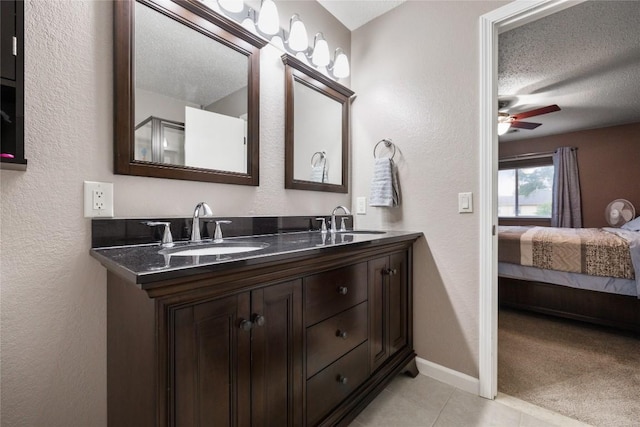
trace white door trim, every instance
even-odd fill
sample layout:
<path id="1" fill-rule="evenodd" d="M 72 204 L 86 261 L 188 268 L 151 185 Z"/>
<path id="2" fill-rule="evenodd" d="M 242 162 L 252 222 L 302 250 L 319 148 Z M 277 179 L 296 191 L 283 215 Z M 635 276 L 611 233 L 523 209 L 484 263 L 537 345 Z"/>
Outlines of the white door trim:
<path id="1" fill-rule="evenodd" d="M 479 395 L 492 400 L 497 394 L 497 237 L 493 231 L 497 224 L 497 192 L 498 142 L 496 130 L 497 104 L 498 100 L 497 83 L 498 34 L 544 17 L 585 1 L 549 0 L 517 0 L 480 17 L 480 149 L 479 153 L 480 169 L 480 202 L 479 219 L 480 223 L 479 244 L 479 285 Z"/>

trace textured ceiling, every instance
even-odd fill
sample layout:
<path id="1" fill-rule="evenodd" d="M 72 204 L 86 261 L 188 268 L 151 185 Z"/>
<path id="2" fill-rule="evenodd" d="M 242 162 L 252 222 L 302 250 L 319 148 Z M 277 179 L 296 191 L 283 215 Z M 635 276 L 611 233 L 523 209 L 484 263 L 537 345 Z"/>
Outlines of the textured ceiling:
<path id="1" fill-rule="evenodd" d="M 501 142 L 530 138 L 628 123 L 640 122 L 640 1 L 588 1 L 499 35 L 499 99 L 509 101 L 507 112 L 513 114 L 553 104 L 559 105 L 562 110 L 544 115 L 528 118 L 523 121 L 542 123 L 539 128 L 508 133 L 500 137 Z"/>
<path id="2" fill-rule="evenodd" d="M 318 0 L 318 3 L 326 9 L 340 21 L 347 28 L 352 31 L 403 3 L 404 0 L 399 1 L 387 0 L 353 0 L 349 1 L 339 0 Z"/>
<path id="3" fill-rule="evenodd" d="M 136 2 L 135 61 L 136 87 L 195 104 L 206 106 L 234 92 L 247 85 L 248 67 L 247 57 L 178 22 L 152 10 Z"/>

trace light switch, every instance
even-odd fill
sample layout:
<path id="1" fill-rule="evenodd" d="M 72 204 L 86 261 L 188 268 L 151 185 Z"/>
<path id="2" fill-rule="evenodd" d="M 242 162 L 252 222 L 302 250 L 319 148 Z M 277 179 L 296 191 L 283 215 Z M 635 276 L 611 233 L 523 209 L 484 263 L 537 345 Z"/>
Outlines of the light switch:
<path id="1" fill-rule="evenodd" d="M 366 214 L 366 197 L 357 197 L 357 208 L 356 213 L 361 215 Z"/>
<path id="2" fill-rule="evenodd" d="M 458 195 L 459 213 L 469 213 L 473 212 L 473 200 L 471 192 L 466 192 L 460 193 Z"/>

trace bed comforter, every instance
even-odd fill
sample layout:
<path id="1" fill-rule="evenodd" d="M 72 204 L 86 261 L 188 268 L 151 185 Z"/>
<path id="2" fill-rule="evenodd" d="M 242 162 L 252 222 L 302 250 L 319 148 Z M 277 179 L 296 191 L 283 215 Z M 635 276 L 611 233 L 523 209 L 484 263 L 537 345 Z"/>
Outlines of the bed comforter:
<path id="1" fill-rule="evenodd" d="M 612 277 L 635 280 L 634 262 L 640 263 L 640 233 L 615 229 L 583 228 L 579 229 L 565 228 L 522 226 L 499 226 L 498 261 L 545 269 L 585 274 L 593 276 Z M 635 267 L 640 271 L 640 264 Z"/>

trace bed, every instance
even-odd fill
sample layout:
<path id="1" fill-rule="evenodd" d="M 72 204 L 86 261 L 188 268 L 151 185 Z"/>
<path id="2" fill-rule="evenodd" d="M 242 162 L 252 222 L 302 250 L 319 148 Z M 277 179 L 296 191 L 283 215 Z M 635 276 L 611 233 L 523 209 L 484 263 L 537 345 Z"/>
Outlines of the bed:
<path id="1" fill-rule="evenodd" d="M 499 301 L 501 306 L 534 311 L 634 331 L 640 333 L 640 232 L 616 228 L 583 228 L 579 229 L 529 226 L 500 226 L 498 236 L 499 240 L 498 253 Z"/>

